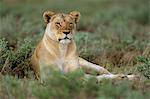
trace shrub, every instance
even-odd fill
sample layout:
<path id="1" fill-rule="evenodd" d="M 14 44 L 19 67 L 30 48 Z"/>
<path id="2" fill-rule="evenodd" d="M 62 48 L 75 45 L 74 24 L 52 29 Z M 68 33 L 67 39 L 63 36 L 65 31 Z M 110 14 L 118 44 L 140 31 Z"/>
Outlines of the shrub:
<path id="1" fill-rule="evenodd" d="M 0 39 L 0 57 L 1 63 L 0 65 L 2 65 L 3 69 L 0 71 L 4 74 L 9 74 L 16 75 L 20 77 L 22 77 L 27 76 L 30 69 L 30 65 L 29 67 L 30 63 L 29 62 L 32 50 L 32 46 L 31 41 L 32 40 L 26 39 L 21 43 L 17 49 L 18 50 L 14 50 L 14 51 L 10 49 L 9 48 L 8 42 L 6 41 L 4 40 L 6 39 Z"/>
<path id="2" fill-rule="evenodd" d="M 0 71 L 2 69 L 3 65 L 5 62 L 5 61 L 9 55 L 10 53 L 10 51 L 9 51 L 7 46 L 8 42 L 3 38 L 4 39 L 0 39 Z"/>
<path id="3" fill-rule="evenodd" d="M 150 58 L 146 58 L 141 56 L 142 57 L 139 57 L 137 58 L 139 62 L 141 62 L 143 63 L 138 66 L 138 71 L 143 74 L 146 78 L 150 79 Z"/>

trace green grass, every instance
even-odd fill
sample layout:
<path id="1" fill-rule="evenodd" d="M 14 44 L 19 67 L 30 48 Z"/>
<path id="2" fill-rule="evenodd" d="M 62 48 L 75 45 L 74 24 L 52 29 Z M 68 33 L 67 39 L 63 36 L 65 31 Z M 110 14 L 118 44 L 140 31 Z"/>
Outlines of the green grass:
<path id="1" fill-rule="evenodd" d="M 36 99 L 34 98 L 41 99 L 71 99 L 91 99 L 95 98 L 100 99 L 146 99 L 149 97 L 149 93 L 141 90 L 145 90 L 148 85 L 148 82 L 140 82 L 136 83 L 130 82 L 125 81 L 121 83 L 113 83 L 110 81 L 104 81 L 100 83 L 96 83 L 96 79 L 92 78 L 88 81 L 84 80 L 84 79 L 81 73 L 78 72 L 69 74 L 70 75 L 61 75 L 57 72 L 54 72 L 53 74 L 54 76 L 51 75 L 46 81 L 44 84 L 41 84 L 33 79 L 29 79 L 23 78 L 25 79 L 19 79 L 15 77 L 7 76 L 0 76 L 1 80 L 0 89 L 0 96 L 1 98 L 22 99 Z"/>
<path id="2" fill-rule="evenodd" d="M 34 98 L 44 99 L 48 98 L 53 99 L 68 99 L 72 98 L 77 99 L 123 99 L 148 99 L 150 90 L 150 68 L 149 64 L 150 54 L 150 12 L 149 8 L 150 4 L 148 0 L 31 0 L 1 0 L 0 3 L 0 72 L 1 70 L 0 79 L 0 98 L 5 99 L 36 99 Z M 124 74 L 132 73 L 140 75 L 140 80 L 135 82 L 130 82 L 126 81 L 115 83 L 111 81 L 105 81 L 100 83 L 96 83 L 96 81 L 93 77 L 90 81 L 85 81 L 80 73 L 76 73 L 68 75 L 60 75 L 56 72 L 47 80 L 45 84 L 41 84 L 36 80 L 34 78 L 33 71 L 29 67 L 29 61 L 35 46 L 42 37 L 44 32 L 45 26 L 42 15 L 45 10 L 50 10 L 58 12 L 68 12 L 73 10 L 77 10 L 81 12 L 81 19 L 78 25 L 78 31 L 76 34 L 75 40 L 77 44 L 79 55 L 84 58 L 92 62 L 103 66 L 113 73 L 126 73 Z"/>

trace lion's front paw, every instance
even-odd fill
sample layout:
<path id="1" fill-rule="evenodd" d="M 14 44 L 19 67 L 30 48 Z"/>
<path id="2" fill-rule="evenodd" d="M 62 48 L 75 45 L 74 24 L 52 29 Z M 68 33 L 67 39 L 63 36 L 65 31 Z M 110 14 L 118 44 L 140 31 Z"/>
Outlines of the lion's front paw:
<path id="1" fill-rule="evenodd" d="M 141 78 L 137 75 L 133 75 L 135 74 L 131 75 L 127 75 L 128 80 L 135 81 L 139 80 Z"/>
<path id="2" fill-rule="evenodd" d="M 129 81 L 139 80 L 139 76 L 135 75 L 129 75 L 121 74 L 117 74 L 114 78 L 115 82 L 117 79 L 118 81 L 121 80 L 131 80 Z"/>

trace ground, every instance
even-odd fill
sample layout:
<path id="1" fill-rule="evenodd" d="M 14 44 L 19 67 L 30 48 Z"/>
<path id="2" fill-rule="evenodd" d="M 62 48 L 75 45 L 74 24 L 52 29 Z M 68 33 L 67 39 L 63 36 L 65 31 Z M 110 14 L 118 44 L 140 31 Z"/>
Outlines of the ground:
<path id="1" fill-rule="evenodd" d="M 20 98 L 35 99 L 37 98 L 44 99 L 50 98 L 55 99 L 71 99 L 69 98 L 80 99 L 148 99 L 150 96 L 150 50 L 150 17 L 149 0 L 31 0 L 1 0 L 0 3 L 0 72 L 1 70 L 0 79 L 0 99 L 16 99 Z M 92 62 L 103 66 L 113 73 L 121 73 L 128 74 L 132 73 L 140 76 L 140 80 L 132 82 L 128 81 L 117 82 L 109 81 L 103 81 L 99 83 L 93 78 L 88 81 L 84 80 L 81 72 L 72 73 L 69 75 L 61 75 L 57 72 L 53 73 L 54 77 L 50 76 L 48 80 L 43 85 L 38 81 L 34 79 L 33 71 L 29 67 L 29 61 L 33 51 L 36 45 L 43 35 L 45 27 L 45 24 L 42 18 L 42 15 L 45 10 L 50 10 L 58 12 L 63 12 L 67 13 L 73 10 L 81 11 L 81 19 L 78 25 L 78 30 L 76 34 L 75 40 L 77 44 L 79 53 L 80 56 Z"/>

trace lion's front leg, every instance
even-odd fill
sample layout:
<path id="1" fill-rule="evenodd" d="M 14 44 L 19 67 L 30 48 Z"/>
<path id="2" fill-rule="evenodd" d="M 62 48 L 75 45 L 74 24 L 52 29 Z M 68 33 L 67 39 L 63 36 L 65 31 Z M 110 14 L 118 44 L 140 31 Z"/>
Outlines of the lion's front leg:
<path id="1" fill-rule="evenodd" d="M 85 78 L 88 79 L 92 77 L 95 77 L 96 78 L 98 82 L 104 80 L 110 80 L 117 81 L 121 81 L 125 79 L 131 80 L 130 79 L 128 76 L 129 75 L 119 74 L 103 74 L 98 76 L 94 76 L 89 74 L 85 74 Z"/>
<path id="2" fill-rule="evenodd" d="M 85 71 L 89 73 L 90 72 L 91 73 L 93 71 L 97 73 L 98 74 L 111 74 L 108 70 L 103 67 L 100 66 L 89 62 L 85 60 L 84 59 L 79 57 L 79 64 Z"/>

